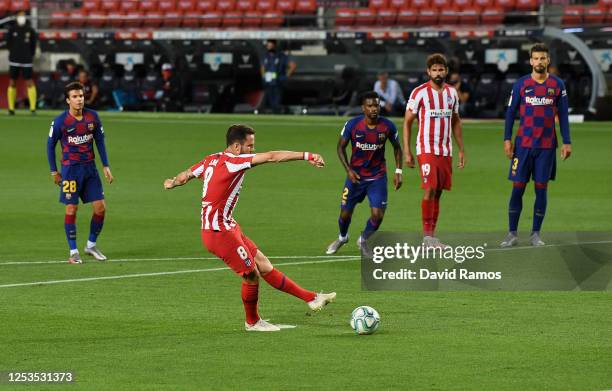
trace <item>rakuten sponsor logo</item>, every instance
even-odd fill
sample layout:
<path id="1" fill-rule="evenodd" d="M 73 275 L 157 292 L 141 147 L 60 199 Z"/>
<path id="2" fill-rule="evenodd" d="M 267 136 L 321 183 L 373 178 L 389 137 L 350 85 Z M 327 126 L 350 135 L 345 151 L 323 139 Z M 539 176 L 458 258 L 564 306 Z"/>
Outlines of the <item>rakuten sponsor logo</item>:
<path id="1" fill-rule="evenodd" d="M 67 139 L 70 144 L 78 145 L 90 142 L 93 138 L 93 134 L 86 134 L 88 135 L 78 136 L 69 136 Z"/>
<path id="2" fill-rule="evenodd" d="M 382 145 L 376 144 L 367 143 L 363 143 L 357 142 L 356 145 L 357 148 L 367 151 L 373 151 L 382 148 Z"/>
<path id="3" fill-rule="evenodd" d="M 540 97 L 526 97 L 525 99 L 526 103 L 527 103 L 534 106 L 551 105 L 555 102 L 552 98 Z"/>

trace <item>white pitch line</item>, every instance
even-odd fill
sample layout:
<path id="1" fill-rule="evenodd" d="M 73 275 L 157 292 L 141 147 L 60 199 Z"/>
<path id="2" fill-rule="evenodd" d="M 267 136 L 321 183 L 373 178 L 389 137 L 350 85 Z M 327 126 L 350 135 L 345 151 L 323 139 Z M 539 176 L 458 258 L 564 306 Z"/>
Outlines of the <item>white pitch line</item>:
<path id="1" fill-rule="evenodd" d="M 229 267 L 218 267 L 220 268 L 197 269 L 162 272 L 134 274 L 96 277 L 73 279 L 44 281 L 8 284 L 0 285 L 0 288 L 7 288 L 40 285 L 49 285 L 66 283 L 81 282 L 104 280 L 111 280 L 131 278 L 172 275 L 181 274 L 194 273 L 211 272 L 225 270 L 229 270 Z M 313 261 L 295 262 L 279 263 L 274 266 L 283 266 L 330 263 L 352 261 L 355 259 L 351 258 L 349 259 L 329 259 Z"/>
<path id="2" fill-rule="evenodd" d="M 115 259 L 109 259 L 105 262 L 130 262 L 153 261 L 176 261 L 199 260 L 212 260 L 219 259 L 216 257 L 185 257 L 181 258 L 137 258 Z M 0 266 L 13 265 L 50 264 L 66 264 L 67 260 L 53 260 L 31 261 L 21 261 L 9 260 L 11 261 L 0 262 Z M 308 259 L 312 258 L 316 259 L 323 258 L 330 258 L 330 256 L 324 256 L 317 255 L 313 256 L 268 256 L 269 259 Z M 346 255 L 344 256 L 336 256 L 332 258 L 360 258 L 360 256 L 354 255 L 355 256 Z"/>

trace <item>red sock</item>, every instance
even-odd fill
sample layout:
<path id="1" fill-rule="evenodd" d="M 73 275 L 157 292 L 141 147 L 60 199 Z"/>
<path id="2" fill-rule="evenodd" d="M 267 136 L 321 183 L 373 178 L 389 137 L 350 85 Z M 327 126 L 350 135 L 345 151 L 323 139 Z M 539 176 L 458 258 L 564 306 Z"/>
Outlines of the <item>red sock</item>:
<path id="1" fill-rule="evenodd" d="M 246 322 L 251 325 L 255 324 L 260 318 L 258 312 L 258 284 L 252 285 L 243 282 L 242 285 L 241 294 L 246 316 Z"/>
<path id="2" fill-rule="evenodd" d="M 272 271 L 264 275 L 263 276 L 264 280 L 273 287 L 284 292 L 288 293 L 301 299 L 306 302 L 313 301 L 317 293 L 303 289 L 284 274 L 276 269 L 273 269 Z"/>
<path id="3" fill-rule="evenodd" d="M 435 226 L 433 215 L 434 217 L 434 200 L 428 200 L 422 199 L 422 218 L 423 232 L 424 236 L 433 236 L 434 228 L 434 224 Z"/>
<path id="4" fill-rule="evenodd" d="M 435 233 L 436 227 L 439 214 L 440 199 L 439 198 L 435 198 L 431 201 L 433 201 L 432 222 L 432 237 Z"/>

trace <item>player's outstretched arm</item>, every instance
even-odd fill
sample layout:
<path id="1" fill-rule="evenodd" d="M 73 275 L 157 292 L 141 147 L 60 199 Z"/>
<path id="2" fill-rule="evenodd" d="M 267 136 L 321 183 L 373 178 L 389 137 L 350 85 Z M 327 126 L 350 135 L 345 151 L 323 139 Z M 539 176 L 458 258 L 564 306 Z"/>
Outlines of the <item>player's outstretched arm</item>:
<path id="1" fill-rule="evenodd" d="M 416 114 L 414 114 L 411 110 L 407 109 L 405 113 L 404 121 L 403 126 L 403 140 L 404 156 L 407 167 L 414 168 L 415 166 L 415 162 L 414 157 L 412 154 L 410 145 L 411 141 L 411 130 L 413 122 L 416 118 Z"/>
<path id="2" fill-rule="evenodd" d="M 164 180 L 164 188 L 167 190 L 172 189 L 179 186 L 182 186 L 195 177 L 189 168 L 188 169 L 178 174 L 173 178 Z"/>
<path id="3" fill-rule="evenodd" d="M 308 161 L 312 165 L 318 168 L 324 167 L 325 163 L 323 157 L 319 154 L 307 152 L 279 151 L 272 151 L 268 152 L 255 154 L 250 164 L 253 166 L 269 163 L 279 163 L 291 161 L 302 160 Z"/>

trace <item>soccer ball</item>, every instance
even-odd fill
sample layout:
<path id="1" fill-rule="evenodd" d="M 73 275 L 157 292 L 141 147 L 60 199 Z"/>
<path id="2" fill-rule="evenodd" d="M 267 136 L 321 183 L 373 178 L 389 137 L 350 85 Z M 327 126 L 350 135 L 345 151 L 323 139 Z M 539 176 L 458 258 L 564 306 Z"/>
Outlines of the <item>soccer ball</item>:
<path id="1" fill-rule="evenodd" d="M 365 335 L 374 333 L 378 328 L 380 324 L 380 316 L 378 312 L 373 308 L 368 306 L 360 306 L 353 310 L 351 315 L 350 326 L 357 334 L 361 335 Z"/>

